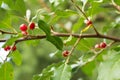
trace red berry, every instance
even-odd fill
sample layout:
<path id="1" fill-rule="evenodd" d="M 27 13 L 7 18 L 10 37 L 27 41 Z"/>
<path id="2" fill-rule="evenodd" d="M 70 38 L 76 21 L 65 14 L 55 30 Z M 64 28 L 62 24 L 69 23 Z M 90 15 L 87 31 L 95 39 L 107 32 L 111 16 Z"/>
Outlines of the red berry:
<path id="1" fill-rule="evenodd" d="M 100 44 L 96 44 L 95 47 L 96 48 L 100 48 Z"/>
<path id="2" fill-rule="evenodd" d="M 88 20 L 87 19 L 87 23 L 86 21 L 87 26 L 91 25 L 92 23 L 92 21 Z"/>
<path id="3" fill-rule="evenodd" d="M 101 42 L 100 44 L 100 48 L 104 48 L 108 45 L 104 42 Z"/>
<path id="4" fill-rule="evenodd" d="M 35 28 L 35 24 L 36 23 L 32 22 L 30 24 L 30 30 L 33 30 Z"/>
<path id="5" fill-rule="evenodd" d="M 15 51 L 16 50 L 16 46 L 15 45 L 12 47 L 12 51 Z"/>
<path id="6" fill-rule="evenodd" d="M 69 51 L 67 50 L 66 50 L 62 52 L 62 54 L 65 58 L 66 57 L 69 55 Z"/>
<path id="7" fill-rule="evenodd" d="M 22 31 L 22 34 L 25 36 L 29 33 L 25 31 Z"/>
<path id="8" fill-rule="evenodd" d="M 10 50 L 12 48 L 9 46 L 7 46 L 3 49 L 6 51 Z"/>
<path id="9" fill-rule="evenodd" d="M 26 31 L 27 29 L 27 25 L 25 24 L 21 24 L 20 27 L 21 32 L 22 31 Z"/>
<path id="10" fill-rule="evenodd" d="M 5 47 L 4 50 L 7 51 L 9 50 Z"/>

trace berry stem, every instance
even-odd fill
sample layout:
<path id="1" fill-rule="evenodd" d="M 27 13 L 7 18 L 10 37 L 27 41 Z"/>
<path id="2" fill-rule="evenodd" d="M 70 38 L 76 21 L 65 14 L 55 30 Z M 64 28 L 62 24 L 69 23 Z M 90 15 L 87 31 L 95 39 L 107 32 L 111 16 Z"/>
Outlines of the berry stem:
<path id="1" fill-rule="evenodd" d="M 89 20 L 87 16 L 83 10 L 82 12 L 82 10 L 79 6 L 75 4 L 74 0 L 71 0 L 74 5 L 76 8 L 77 9 L 81 12 L 86 19 L 87 20 Z M 91 26 L 94 28 L 94 32 L 95 31 L 98 36 L 99 34 L 99 33 L 93 24 L 92 22 Z"/>
<path id="2" fill-rule="evenodd" d="M 83 34 L 80 34 L 80 36 L 75 43 L 72 48 L 70 52 L 68 57 L 65 62 L 67 64 L 69 61 L 70 57 L 72 54 L 74 50 L 77 46 L 81 39 L 81 35 Z"/>
<path id="3" fill-rule="evenodd" d="M 4 64 L 6 62 L 9 55 L 11 54 L 12 50 L 10 50 L 5 59 L 3 62 Z M 12 45 L 15 46 L 17 43 L 16 42 Z"/>
<path id="4" fill-rule="evenodd" d="M 77 10 L 79 10 L 83 15 L 86 19 L 87 20 L 89 20 L 87 16 L 84 12 L 83 10 L 82 12 L 82 10 L 79 6 L 75 4 L 74 0 L 71 0 L 71 1 Z"/>

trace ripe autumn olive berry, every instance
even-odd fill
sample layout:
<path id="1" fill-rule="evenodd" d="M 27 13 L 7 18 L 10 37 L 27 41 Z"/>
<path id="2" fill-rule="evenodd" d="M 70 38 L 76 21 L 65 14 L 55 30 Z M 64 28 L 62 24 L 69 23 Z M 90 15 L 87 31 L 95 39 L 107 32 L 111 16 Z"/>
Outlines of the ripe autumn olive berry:
<path id="1" fill-rule="evenodd" d="M 11 49 L 11 47 L 9 46 L 7 46 L 3 48 L 5 49 L 3 50 L 7 51 Z"/>
<path id="2" fill-rule="evenodd" d="M 62 52 L 62 54 L 64 57 L 68 57 L 69 53 L 69 52 L 70 51 L 66 50 Z"/>
<path id="3" fill-rule="evenodd" d="M 100 48 L 104 48 L 108 45 L 104 42 L 101 42 L 100 44 Z"/>
<path id="4" fill-rule="evenodd" d="M 31 22 L 29 26 L 31 31 L 32 30 L 35 28 L 35 23 L 33 22 Z"/>
<path id="5" fill-rule="evenodd" d="M 92 21 L 88 20 L 87 19 L 87 23 L 86 21 L 87 26 L 91 25 L 92 23 Z"/>
<path id="6" fill-rule="evenodd" d="M 27 25 L 25 24 L 21 24 L 20 27 L 21 32 L 22 31 L 26 31 L 27 29 Z"/>
<path id="7" fill-rule="evenodd" d="M 11 50 L 14 51 L 16 50 L 16 46 L 14 45 Z"/>

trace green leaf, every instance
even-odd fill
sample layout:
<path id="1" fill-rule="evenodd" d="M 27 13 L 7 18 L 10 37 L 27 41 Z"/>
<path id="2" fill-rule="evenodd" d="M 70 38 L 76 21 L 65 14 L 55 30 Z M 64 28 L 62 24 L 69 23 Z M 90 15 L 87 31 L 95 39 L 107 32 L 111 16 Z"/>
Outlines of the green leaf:
<path id="1" fill-rule="evenodd" d="M 112 49 L 116 51 L 120 51 L 120 45 L 112 47 Z"/>
<path id="2" fill-rule="evenodd" d="M 2 4 L 2 0 L 0 2 L 0 6 Z"/>
<path id="3" fill-rule="evenodd" d="M 0 9 L 0 21 L 1 21 L 6 18 L 7 14 L 8 15 L 6 10 L 5 10 L 1 8 Z"/>
<path id="4" fill-rule="evenodd" d="M 66 64 L 63 64 L 57 68 L 54 72 L 53 80 L 70 80 L 71 76 L 71 67 L 70 66 Z"/>
<path id="5" fill-rule="evenodd" d="M 120 73 L 120 52 L 113 51 L 109 51 L 109 55 L 107 55 L 108 59 L 107 57 L 107 60 L 106 60 L 100 64 L 99 68 L 98 69 L 98 76 L 97 80 L 120 80 L 120 75 L 119 77 Z"/>
<path id="6" fill-rule="evenodd" d="M 3 48 L 7 45 L 11 46 L 20 36 L 16 37 L 13 37 L 7 40 L 5 44 L 2 46 Z"/>
<path id="7" fill-rule="evenodd" d="M 62 50 L 63 46 L 63 42 L 59 37 L 55 36 L 48 36 L 47 39 L 49 41 L 56 46 L 57 49 Z"/>
<path id="8" fill-rule="evenodd" d="M 78 50 L 86 51 L 90 51 L 88 50 L 93 47 L 96 40 L 97 39 L 90 38 L 88 39 L 84 38 L 84 40 L 83 38 L 77 47 Z"/>
<path id="9" fill-rule="evenodd" d="M 89 63 L 82 67 L 81 68 L 84 73 L 90 77 L 93 75 L 93 71 L 95 70 L 96 64 L 95 66 L 95 61 L 93 61 Z"/>
<path id="10" fill-rule="evenodd" d="M 99 3 L 95 1 L 91 1 L 91 5 L 87 11 L 87 15 L 90 16 L 92 16 L 99 13 L 103 11 L 106 12 L 107 9 L 101 7 L 101 4 L 103 3 Z"/>
<path id="11" fill-rule="evenodd" d="M 16 50 L 12 52 L 10 56 L 11 57 L 13 62 L 17 65 L 19 65 L 17 66 L 21 65 L 22 61 L 22 59 L 21 55 L 18 50 Z"/>
<path id="12" fill-rule="evenodd" d="M 79 18 L 77 22 L 73 25 L 72 30 L 77 31 L 79 31 L 82 26 L 84 22 L 84 18 L 80 17 L 82 18 Z"/>
<path id="13" fill-rule="evenodd" d="M 54 24 L 60 19 L 60 16 L 55 15 L 57 16 L 52 17 L 49 22 L 49 24 L 53 25 Z"/>
<path id="14" fill-rule="evenodd" d="M 12 13 L 16 13 L 14 14 L 19 15 L 24 16 L 26 12 L 26 7 L 24 1 L 25 0 L 4 0 L 4 2 L 8 5 L 12 12 Z"/>
<path id="15" fill-rule="evenodd" d="M 77 14 L 75 11 L 69 10 L 56 10 L 56 12 L 55 13 L 59 16 L 63 17 L 67 17 Z"/>
<path id="16" fill-rule="evenodd" d="M 54 69 L 62 64 L 60 63 L 56 64 L 53 64 L 44 69 L 43 70 L 41 74 L 38 74 L 33 76 L 33 80 L 51 80 L 51 79 L 53 75 Z"/>
<path id="17" fill-rule="evenodd" d="M 0 80 L 13 80 L 13 66 L 9 63 L 7 62 L 3 64 L 0 66 Z"/>
<path id="18" fill-rule="evenodd" d="M 42 20 L 39 20 L 38 23 L 38 27 L 43 30 L 46 34 L 48 36 L 50 36 L 50 28 L 48 24 Z"/>

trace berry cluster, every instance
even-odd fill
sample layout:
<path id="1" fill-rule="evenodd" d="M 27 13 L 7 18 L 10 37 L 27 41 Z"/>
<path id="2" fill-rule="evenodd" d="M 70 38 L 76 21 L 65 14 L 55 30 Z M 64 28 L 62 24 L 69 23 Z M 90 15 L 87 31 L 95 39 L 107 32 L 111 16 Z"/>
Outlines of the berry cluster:
<path id="1" fill-rule="evenodd" d="M 107 46 L 108 45 L 104 42 L 99 43 L 101 44 L 97 44 L 96 43 L 95 48 L 106 48 Z"/>
<path id="2" fill-rule="evenodd" d="M 5 52 L 6 51 L 11 51 L 9 50 L 15 51 L 16 50 L 16 46 L 15 45 L 11 47 L 11 46 L 8 45 L 4 47 Z"/>
<path id="3" fill-rule="evenodd" d="M 21 24 L 19 29 L 23 32 L 20 32 L 24 35 L 27 35 L 29 33 L 27 32 L 28 28 L 26 24 Z M 5 52 L 6 51 L 11 51 L 9 50 L 14 51 L 16 50 L 16 46 L 15 45 L 11 47 L 11 46 L 8 45 L 4 47 Z M 33 22 L 32 21 L 29 25 L 29 29 L 32 30 L 35 28 L 35 23 Z"/>
<path id="4" fill-rule="evenodd" d="M 27 35 L 28 34 L 27 30 L 28 28 L 26 24 L 21 24 L 20 26 L 20 30 L 21 30 L 23 35 Z M 35 28 L 35 24 L 36 23 L 32 22 L 29 24 L 29 29 L 32 30 Z"/>
<path id="5" fill-rule="evenodd" d="M 62 54 L 64 57 L 68 57 L 69 53 L 69 52 L 70 51 L 66 50 L 62 52 Z"/>

